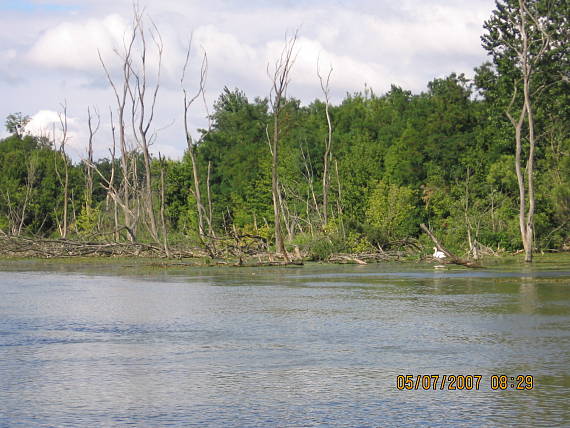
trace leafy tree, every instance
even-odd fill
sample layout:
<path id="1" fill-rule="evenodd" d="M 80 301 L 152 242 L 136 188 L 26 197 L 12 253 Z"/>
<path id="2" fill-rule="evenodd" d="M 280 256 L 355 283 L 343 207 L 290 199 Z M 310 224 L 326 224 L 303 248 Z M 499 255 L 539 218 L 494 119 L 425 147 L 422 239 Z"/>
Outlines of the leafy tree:
<path id="1" fill-rule="evenodd" d="M 374 188 L 368 202 L 368 206 L 366 219 L 372 228 L 372 233 L 371 240 L 382 245 L 396 240 L 400 240 L 414 235 L 417 231 L 419 223 L 416 206 L 417 206 L 416 197 L 412 189 L 394 184 L 389 184 L 381 180 Z"/>
<path id="2" fill-rule="evenodd" d="M 30 117 L 26 116 L 19 112 L 15 113 L 9 114 L 6 119 L 5 124 L 6 130 L 11 134 L 18 138 L 22 138 L 24 135 L 26 125 L 30 122 Z"/>
<path id="3" fill-rule="evenodd" d="M 485 24 L 486 33 L 482 36 L 483 46 L 493 58 L 493 63 L 497 77 L 488 76 L 489 68 L 485 70 L 487 74 L 485 82 L 494 82 L 500 96 L 495 96 L 495 100 L 501 100 L 506 114 L 513 126 L 515 145 L 515 167 L 519 192 L 519 226 L 527 263 L 532 260 L 536 206 L 535 183 L 535 159 L 540 148 L 538 133 L 541 127 L 539 115 L 551 109 L 546 104 L 553 101 L 540 93 L 555 79 L 560 80 L 567 72 L 568 59 L 561 62 L 561 67 L 556 65 L 555 58 L 559 57 L 563 45 L 559 43 L 569 34 L 567 22 L 561 29 L 556 28 L 568 18 L 561 18 L 564 8 L 568 12 L 567 7 L 544 0 L 499 0 L 491 17 Z M 521 164 L 524 149 L 526 160 L 525 166 Z"/>

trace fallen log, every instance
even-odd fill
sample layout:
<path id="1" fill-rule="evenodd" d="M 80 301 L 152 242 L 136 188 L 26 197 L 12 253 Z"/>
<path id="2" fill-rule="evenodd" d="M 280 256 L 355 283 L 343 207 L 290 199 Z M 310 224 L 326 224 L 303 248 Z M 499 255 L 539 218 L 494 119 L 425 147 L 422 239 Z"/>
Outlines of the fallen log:
<path id="1" fill-rule="evenodd" d="M 328 260 L 329 262 L 346 263 L 353 263 L 363 265 L 369 264 L 365 261 L 355 256 L 349 255 L 337 254 L 329 257 Z"/>

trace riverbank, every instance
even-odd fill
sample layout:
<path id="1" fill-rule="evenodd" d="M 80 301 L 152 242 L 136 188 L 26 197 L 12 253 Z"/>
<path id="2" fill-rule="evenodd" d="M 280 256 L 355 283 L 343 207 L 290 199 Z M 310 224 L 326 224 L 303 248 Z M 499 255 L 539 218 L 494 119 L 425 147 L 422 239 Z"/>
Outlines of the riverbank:
<path id="1" fill-rule="evenodd" d="M 77 271 L 94 269 L 98 271 L 107 270 L 111 272 L 122 270 L 142 271 L 183 270 L 189 268 L 231 268 L 248 267 L 252 268 L 261 266 L 243 264 L 239 265 L 238 260 L 214 260 L 207 258 L 192 258 L 170 259 L 150 257 L 102 257 L 98 256 L 82 257 L 45 258 L 31 257 L 10 257 L 0 256 L 0 271 L 8 271 L 15 270 L 19 271 L 32 270 L 62 270 Z M 533 264 L 524 263 L 524 255 L 505 255 L 497 257 L 488 257 L 481 260 L 481 264 L 486 268 L 548 269 L 570 269 L 570 252 L 558 253 L 536 254 Z M 433 267 L 434 263 L 429 257 L 409 257 L 377 263 L 369 263 L 370 266 L 392 264 Z M 307 267 L 329 265 L 350 264 L 328 261 L 305 261 L 301 264 L 277 265 L 262 265 L 269 267 Z M 455 265 L 447 265 L 446 269 L 465 269 L 464 267 Z"/>

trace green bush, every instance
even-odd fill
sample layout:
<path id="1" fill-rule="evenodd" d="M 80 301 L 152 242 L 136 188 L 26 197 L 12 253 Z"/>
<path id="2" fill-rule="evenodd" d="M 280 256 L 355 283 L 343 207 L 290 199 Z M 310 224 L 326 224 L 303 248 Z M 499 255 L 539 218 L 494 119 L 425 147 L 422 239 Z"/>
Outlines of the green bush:
<path id="1" fill-rule="evenodd" d="M 412 236 L 416 234 L 418 229 L 419 223 L 418 213 L 416 207 L 416 197 L 412 189 L 405 186 L 399 186 L 382 181 L 380 181 L 373 190 L 368 202 L 368 208 L 366 212 L 366 221 L 369 226 L 367 229 L 367 235 L 369 243 L 384 245 L 390 242 Z"/>

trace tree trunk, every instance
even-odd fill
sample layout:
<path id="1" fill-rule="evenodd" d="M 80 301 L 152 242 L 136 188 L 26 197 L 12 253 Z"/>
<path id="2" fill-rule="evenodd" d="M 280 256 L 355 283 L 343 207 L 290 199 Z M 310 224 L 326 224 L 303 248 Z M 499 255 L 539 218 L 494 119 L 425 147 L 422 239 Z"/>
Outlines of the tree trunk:
<path id="1" fill-rule="evenodd" d="M 184 127 L 187 145 L 192 165 L 193 184 L 194 188 L 193 192 L 196 204 L 196 210 L 198 218 L 198 230 L 200 239 L 203 241 L 206 235 L 205 231 L 204 218 L 208 223 L 210 237 L 214 236 L 212 225 L 212 208 L 209 185 L 210 163 L 208 165 L 207 191 L 208 201 L 208 215 L 202 201 L 202 197 L 200 187 L 200 178 L 195 149 L 197 145 L 194 141 L 189 130 L 188 119 L 188 113 L 191 106 L 197 98 L 201 96 L 205 104 L 205 86 L 207 75 L 207 56 L 205 53 L 202 60 L 200 78 L 198 91 L 191 98 L 184 86 L 185 77 L 190 57 L 191 44 L 187 46 L 186 60 L 182 70 L 182 75 L 180 81 L 184 97 Z"/>
<path id="2" fill-rule="evenodd" d="M 515 167 L 519 192 L 519 226 L 525 254 L 525 262 L 531 262 L 533 257 L 534 233 L 535 194 L 534 189 L 534 160 L 536 143 L 535 136 L 533 111 L 531 95 L 531 88 L 532 78 L 535 73 L 533 67 L 541 60 L 550 44 L 549 37 L 542 25 L 532 14 L 528 8 L 526 0 L 519 0 L 517 29 L 520 37 L 520 46 L 515 48 L 520 68 L 523 91 L 523 102 L 519 116 L 516 121 L 510 111 L 516 99 L 517 89 L 516 82 L 513 96 L 506 113 L 515 129 Z M 526 161 L 526 184 L 521 162 L 522 152 L 523 128 L 526 120 L 527 127 L 527 137 L 529 145 L 528 157 Z M 539 38 L 529 38 L 528 29 L 534 26 L 539 32 Z M 531 50 L 531 45 L 538 44 L 538 51 Z"/>
<path id="3" fill-rule="evenodd" d="M 270 100 L 272 108 L 273 122 L 273 138 L 268 140 L 272 156 L 272 194 L 274 213 L 274 228 L 276 252 L 282 254 L 286 261 L 289 262 L 289 258 L 285 248 L 282 230 L 282 219 L 278 170 L 279 160 L 279 150 L 281 125 L 280 121 L 286 98 L 286 94 L 290 79 L 290 73 L 295 60 L 294 53 L 294 48 L 298 35 L 297 31 L 291 38 L 287 38 L 280 57 L 276 62 L 273 74 L 269 76 L 272 80 L 272 88 L 270 94 Z"/>
<path id="4" fill-rule="evenodd" d="M 327 130 L 328 128 L 327 138 L 325 142 L 325 151 L 323 159 L 323 217 L 324 227 L 328 222 L 328 198 L 330 182 L 330 163 L 332 156 L 332 124 L 329 109 L 330 102 L 329 101 L 329 94 L 330 90 L 329 87 L 330 77 L 332 73 L 332 66 L 330 69 L 326 81 L 324 81 L 318 69 L 318 64 L 317 67 L 317 72 L 320 82 L 322 91 L 325 97 L 325 112 L 327 123 Z"/>
<path id="5" fill-rule="evenodd" d="M 279 194 L 278 169 L 278 151 L 279 129 L 279 124 L 278 115 L 274 114 L 274 125 L 272 147 L 272 193 L 274 212 L 274 230 L 276 251 L 287 257 L 283 239 L 281 217 L 281 206 Z"/>

